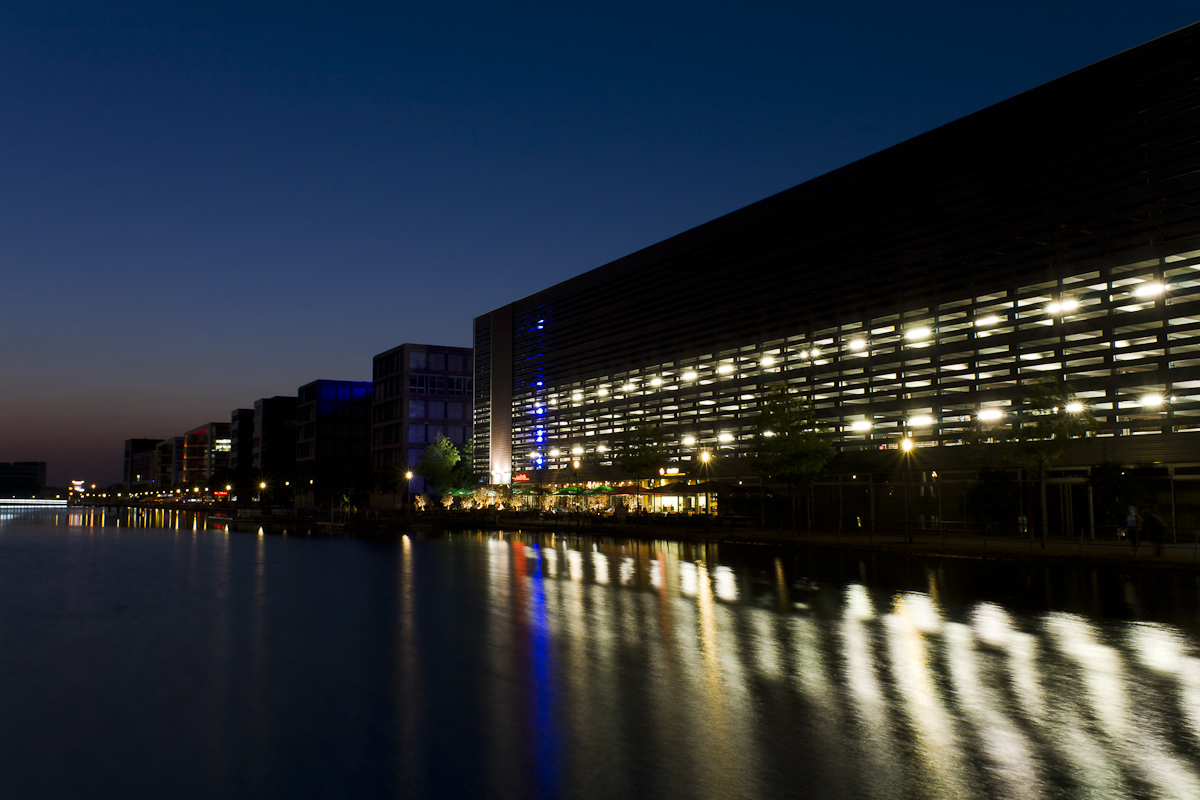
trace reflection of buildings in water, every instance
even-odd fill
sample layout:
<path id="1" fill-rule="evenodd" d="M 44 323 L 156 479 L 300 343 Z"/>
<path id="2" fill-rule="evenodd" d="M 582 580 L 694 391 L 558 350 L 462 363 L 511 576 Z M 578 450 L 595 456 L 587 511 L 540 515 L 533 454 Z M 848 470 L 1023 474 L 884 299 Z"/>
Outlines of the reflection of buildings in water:
<path id="1" fill-rule="evenodd" d="M 635 668 L 645 700 L 635 729 L 682 737 L 698 795 L 744 792 L 756 779 L 750 766 L 763 755 L 754 743 L 763 692 L 790 694 L 805 714 L 796 722 L 814 737 L 806 748 L 871 797 L 901 797 L 917 763 L 923 792 L 931 797 L 1042 796 L 1063 777 L 1088 796 L 1123 796 L 1143 785 L 1165 797 L 1200 796 L 1195 754 L 1200 743 L 1200 665 L 1186 636 L 1167 626 L 1130 626 L 1120 641 L 1103 640 L 1080 617 L 1050 614 L 1038 625 L 1014 617 L 996 603 L 980 603 L 960 622 L 946 619 L 935 600 L 942 576 L 927 572 L 928 593 L 899 592 L 881 615 L 865 585 L 848 585 L 835 601 L 832 588 L 798 580 L 799 590 L 790 589 L 781 563 L 772 563 L 768 591 L 756 597 L 748 576 L 732 566 L 698 558 L 699 550 L 670 543 L 628 546 L 557 540 L 551 547 L 490 547 L 495 641 L 512 645 L 490 649 L 497 674 L 513 674 L 513 646 L 531 652 L 520 636 L 546 635 L 555 658 L 537 679 L 550 682 L 567 741 L 592 743 L 569 755 L 578 770 L 616 769 L 627 755 L 621 748 L 622 713 L 616 700 Z M 1189 736 L 1182 744 L 1165 737 L 1171 710 L 1178 708 Z M 1124 664 L 1132 660 L 1162 680 L 1142 681 Z M 1140 721 L 1134 709 L 1152 709 L 1151 721 Z M 518 617 L 525 634 L 511 628 Z"/>

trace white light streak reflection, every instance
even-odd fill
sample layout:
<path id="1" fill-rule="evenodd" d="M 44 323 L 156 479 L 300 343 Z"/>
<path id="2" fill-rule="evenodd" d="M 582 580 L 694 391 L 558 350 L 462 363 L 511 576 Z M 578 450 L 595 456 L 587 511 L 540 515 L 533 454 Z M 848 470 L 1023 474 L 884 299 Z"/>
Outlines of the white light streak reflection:
<path id="1" fill-rule="evenodd" d="M 607 584 L 609 581 L 609 568 L 607 556 L 600 552 L 594 552 L 592 556 L 593 572 L 596 583 L 601 584 Z"/>
<path id="2" fill-rule="evenodd" d="M 1157 797 L 1183 799 L 1200 797 L 1200 780 L 1193 769 L 1173 755 L 1166 744 L 1150 730 L 1150 725 L 1138 725 L 1128 689 L 1130 683 L 1118 651 L 1100 642 L 1092 625 L 1076 615 L 1057 612 L 1049 615 L 1046 626 L 1054 642 L 1064 654 L 1074 661 L 1083 682 L 1090 711 L 1108 745 L 1124 763 L 1137 772 L 1140 779 L 1153 787 Z M 1139 717 L 1148 710 L 1144 704 L 1139 706 Z"/>
<path id="3" fill-rule="evenodd" d="M 713 571 L 715 587 L 715 592 L 718 598 L 722 600 L 731 602 L 736 601 L 738 596 L 736 579 L 731 569 L 726 566 L 717 566 Z"/>
<path id="4" fill-rule="evenodd" d="M 697 575 L 697 565 L 690 562 L 682 561 L 679 564 L 680 580 L 680 590 L 684 595 L 691 596 L 697 596 L 699 589 Z"/>
<path id="5" fill-rule="evenodd" d="M 978 792 L 970 776 L 964 747 L 955 730 L 954 720 L 943 703 L 934 679 L 931 658 L 916 622 L 925 615 L 926 610 L 914 610 L 915 595 L 903 595 L 896 598 L 894 613 L 888 614 L 885 618 L 892 674 L 900 694 L 900 706 L 914 732 L 914 744 L 931 796 L 948 800 L 977 796 Z"/>
<path id="6" fill-rule="evenodd" d="M 619 570 L 619 581 L 622 586 L 631 586 L 634 580 L 636 567 L 633 557 L 626 557 L 622 559 Z"/>
<path id="7" fill-rule="evenodd" d="M 1178 702 L 1195 744 L 1200 745 L 1200 659 L 1188 654 L 1185 643 L 1179 632 L 1161 624 L 1138 623 L 1128 632 L 1132 648 L 1142 663 L 1150 669 L 1168 676 L 1177 682 Z"/>

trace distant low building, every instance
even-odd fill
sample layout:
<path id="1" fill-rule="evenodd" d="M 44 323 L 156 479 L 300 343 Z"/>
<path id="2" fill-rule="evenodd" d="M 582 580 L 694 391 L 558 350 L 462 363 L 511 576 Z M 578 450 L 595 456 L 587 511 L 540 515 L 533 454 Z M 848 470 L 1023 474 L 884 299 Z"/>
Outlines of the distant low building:
<path id="1" fill-rule="evenodd" d="M 33 497 L 40 493 L 46 485 L 47 462 L 0 462 L 0 496 L 7 497 Z"/>

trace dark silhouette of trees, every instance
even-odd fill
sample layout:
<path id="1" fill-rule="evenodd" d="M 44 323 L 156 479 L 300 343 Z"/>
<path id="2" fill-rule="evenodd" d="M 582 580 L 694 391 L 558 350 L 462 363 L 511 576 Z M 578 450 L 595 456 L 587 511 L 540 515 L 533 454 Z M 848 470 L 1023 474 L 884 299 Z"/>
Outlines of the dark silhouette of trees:
<path id="1" fill-rule="evenodd" d="M 770 390 L 761 409 L 748 459 L 751 467 L 760 477 L 782 481 L 787 487 L 792 512 L 793 530 L 796 526 L 796 508 L 795 487 L 807 488 L 817 476 L 823 472 L 835 454 L 832 433 L 818 425 L 811 404 L 800 396 L 789 392 L 787 387 L 779 386 Z M 811 527 L 811 507 L 808 520 Z"/>

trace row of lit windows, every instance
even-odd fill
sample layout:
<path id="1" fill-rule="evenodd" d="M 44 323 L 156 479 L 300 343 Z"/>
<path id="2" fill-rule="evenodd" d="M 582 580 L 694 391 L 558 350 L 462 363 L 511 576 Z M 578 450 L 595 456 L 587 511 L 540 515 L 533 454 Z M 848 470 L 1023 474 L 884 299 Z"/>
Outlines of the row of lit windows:
<path id="1" fill-rule="evenodd" d="M 875 416 L 858 406 L 897 403 L 911 407 L 920 396 L 951 401 L 957 392 L 1012 391 L 1026 380 L 1052 373 L 1073 381 L 1104 381 L 1114 377 L 1200 366 L 1200 320 L 1191 315 L 1162 319 L 1161 309 L 1200 299 L 1198 251 L 1164 260 L 1175 268 L 1147 263 L 1109 270 L 1110 281 L 1095 272 L 1007 292 L 940 304 L 935 319 L 923 308 L 780 340 L 735 348 L 692 361 L 671 362 L 566 386 L 545 388 L 539 384 L 514 398 L 514 410 L 526 410 L 514 417 L 514 439 L 540 458 L 567 460 L 578 446 L 552 446 L 575 436 L 619 436 L 627 424 L 670 424 L 692 428 L 704 423 L 752 423 L 764 386 L 787 381 L 812 400 L 819 419 L 841 433 L 844 441 L 865 440 L 873 430 L 900 431 L 902 436 L 949 433 L 949 444 L 977 422 L 1002 425 L 1012 398 L 966 404 L 945 402 L 918 412 L 902 409 Z M 1122 434 L 1143 427 L 1162 429 L 1161 410 L 1170 409 L 1174 418 L 1200 415 L 1200 396 L 1176 391 L 1159 380 L 1137 387 L 1107 387 L 1107 391 L 1080 391 L 1070 410 L 1103 412 Z M 748 439 L 754 426 L 736 424 L 723 431 L 709 429 L 705 440 L 720 445 Z M 1160 309 L 1158 318 L 1132 318 L 1128 324 L 1115 319 L 1119 313 Z M 1103 315 L 1090 331 L 1087 321 L 1103 306 Z M 608 459 L 606 446 L 584 451 Z M 1182 419 L 1183 427 L 1194 428 L 1200 420 Z M 934 346 L 927 358 L 916 352 Z M 1030 338 L 1043 328 L 1046 336 Z"/>

